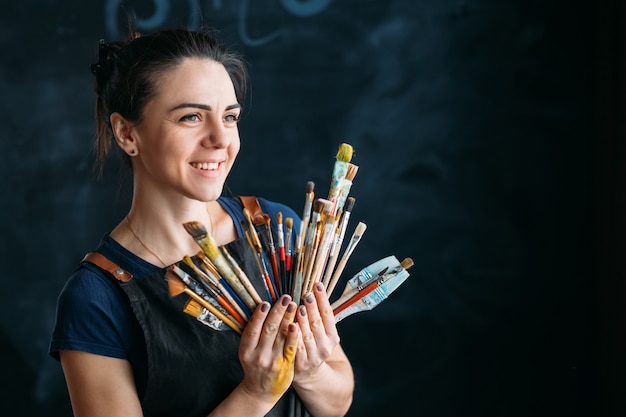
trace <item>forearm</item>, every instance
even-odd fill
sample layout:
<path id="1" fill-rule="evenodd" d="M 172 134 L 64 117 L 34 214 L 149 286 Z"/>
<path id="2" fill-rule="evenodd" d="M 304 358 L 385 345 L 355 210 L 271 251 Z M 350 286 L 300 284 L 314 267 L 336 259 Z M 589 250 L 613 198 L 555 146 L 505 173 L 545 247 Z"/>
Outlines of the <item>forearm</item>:
<path id="1" fill-rule="evenodd" d="M 274 400 L 269 398 L 263 399 L 250 393 L 240 383 L 207 417 L 239 417 L 243 416 L 250 417 L 262 417 L 266 415 L 275 404 L 278 399 Z"/>
<path id="2" fill-rule="evenodd" d="M 309 412 L 316 417 L 337 417 L 344 416 L 347 412 L 352 402 L 354 387 L 354 375 L 350 364 L 346 361 L 335 361 L 333 362 L 324 362 L 317 370 L 307 375 L 303 375 L 294 380 L 293 386 Z"/>

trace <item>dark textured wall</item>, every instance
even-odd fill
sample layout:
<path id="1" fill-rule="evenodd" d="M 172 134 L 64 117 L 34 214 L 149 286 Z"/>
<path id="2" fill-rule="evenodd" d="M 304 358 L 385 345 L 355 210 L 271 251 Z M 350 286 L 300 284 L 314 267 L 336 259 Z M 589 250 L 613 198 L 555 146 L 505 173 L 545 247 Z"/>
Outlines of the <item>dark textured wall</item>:
<path id="1" fill-rule="evenodd" d="M 122 217 L 128 201 L 128 187 L 119 188 L 117 167 L 113 160 L 100 182 L 91 175 L 94 97 L 89 64 L 95 60 L 98 38 L 110 40 L 125 36 L 125 15 L 134 16 L 140 31 L 169 26 L 197 27 L 202 23 L 219 28 L 226 43 L 245 54 L 250 65 L 251 84 L 241 128 L 242 152 L 227 185 L 233 194 L 255 194 L 282 201 L 301 212 L 306 181 L 313 180 L 321 194 L 326 191 L 334 156 L 341 141 L 353 144 L 359 171 L 351 194 L 358 200 L 352 216 L 369 227 L 348 265 L 345 276 L 384 256 L 411 257 L 415 261 L 409 280 L 377 309 L 345 319 L 339 326 L 345 348 L 353 362 L 357 380 L 355 401 L 349 416 L 402 415 L 437 416 L 588 416 L 593 396 L 591 243 L 592 93 L 594 10 L 571 1 L 470 1 L 274 0 L 261 2 L 205 0 L 104 1 L 50 0 L 37 2 L 7 1 L 0 6 L 0 132 L 2 211 L 0 260 L 3 288 L 0 292 L 0 343 L 4 416 L 30 416 L 43 411 L 50 417 L 71 414 L 60 366 L 46 354 L 58 291 L 79 260 Z"/>

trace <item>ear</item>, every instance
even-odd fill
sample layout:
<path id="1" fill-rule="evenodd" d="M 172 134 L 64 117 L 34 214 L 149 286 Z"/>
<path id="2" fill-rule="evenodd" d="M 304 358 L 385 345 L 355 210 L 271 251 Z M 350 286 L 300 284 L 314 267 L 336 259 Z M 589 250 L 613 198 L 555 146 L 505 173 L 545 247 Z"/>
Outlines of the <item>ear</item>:
<path id="1" fill-rule="evenodd" d="M 110 119 L 111 127 L 117 144 L 123 151 L 131 156 L 135 155 L 138 153 L 136 141 L 132 134 L 132 123 L 128 121 L 119 113 L 116 112 L 111 114 Z"/>

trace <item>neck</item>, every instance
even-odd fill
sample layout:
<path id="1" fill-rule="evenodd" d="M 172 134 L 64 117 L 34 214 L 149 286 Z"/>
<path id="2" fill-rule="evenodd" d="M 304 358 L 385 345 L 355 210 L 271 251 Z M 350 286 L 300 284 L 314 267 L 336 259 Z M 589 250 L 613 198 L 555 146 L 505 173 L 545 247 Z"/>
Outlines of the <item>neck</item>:
<path id="1" fill-rule="evenodd" d="M 213 202 L 209 203 L 197 202 L 192 209 L 169 212 L 161 209 L 158 205 L 143 206 L 139 204 L 133 204 L 125 220 L 112 231 L 111 236 L 130 251 L 149 262 L 162 267 L 175 263 L 185 256 L 197 253 L 201 249 L 181 224 L 190 221 L 198 221 L 204 224 L 208 231 L 214 233 L 213 211 L 222 210 L 218 203 Z"/>

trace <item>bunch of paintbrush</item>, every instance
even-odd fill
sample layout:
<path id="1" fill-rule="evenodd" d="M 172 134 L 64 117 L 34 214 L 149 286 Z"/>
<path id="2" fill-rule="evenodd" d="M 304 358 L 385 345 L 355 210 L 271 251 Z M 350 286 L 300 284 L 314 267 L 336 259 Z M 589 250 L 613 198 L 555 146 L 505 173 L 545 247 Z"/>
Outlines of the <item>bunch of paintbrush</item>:
<path id="1" fill-rule="evenodd" d="M 315 184 L 311 181 L 307 182 L 304 207 L 299 230 L 294 230 L 294 219 L 278 213 L 276 226 L 272 227 L 270 216 L 263 214 L 253 219 L 247 209 L 243 209 L 244 219 L 241 224 L 247 237 L 220 247 L 200 222 L 189 222 L 182 225 L 202 249 L 193 256 L 186 256 L 182 261 L 166 270 L 171 295 L 186 293 L 190 297 L 184 311 L 198 318 L 207 316 L 215 318 L 204 322 L 215 328 L 222 323 L 240 333 L 258 304 L 265 300 L 275 302 L 281 294 L 290 294 L 296 303 L 319 282 L 324 283 L 329 299 L 349 259 L 366 229 L 366 224 L 359 222 L 347 244 L 343 244 L 356 200 L 349 195 L 358 167 L 351 163 L 353 147 L 345 143 L 340 145 L 333 168 L 329 190 L 326 198 L 315 198 Z M 344 318 L 347 306 L 360 305 L 356 302 L 367 297 L 372 298 L 371 294 L 376 288 L 379 293 L 391 287 L 383 283 L 393 275 L 381 270 L 367 288 L 353 288 L 349 290 L 350 298 L 345 293 L 333 305 Z M 386 269 L 393 266 L 395 276 L 409 266 L 407 262 L 403 265 L 391 263 L 388 259 Z M 358 294 L 363 289 L 362 298 Z M 355 312 L 354 306 L 350 311 Z"/>

